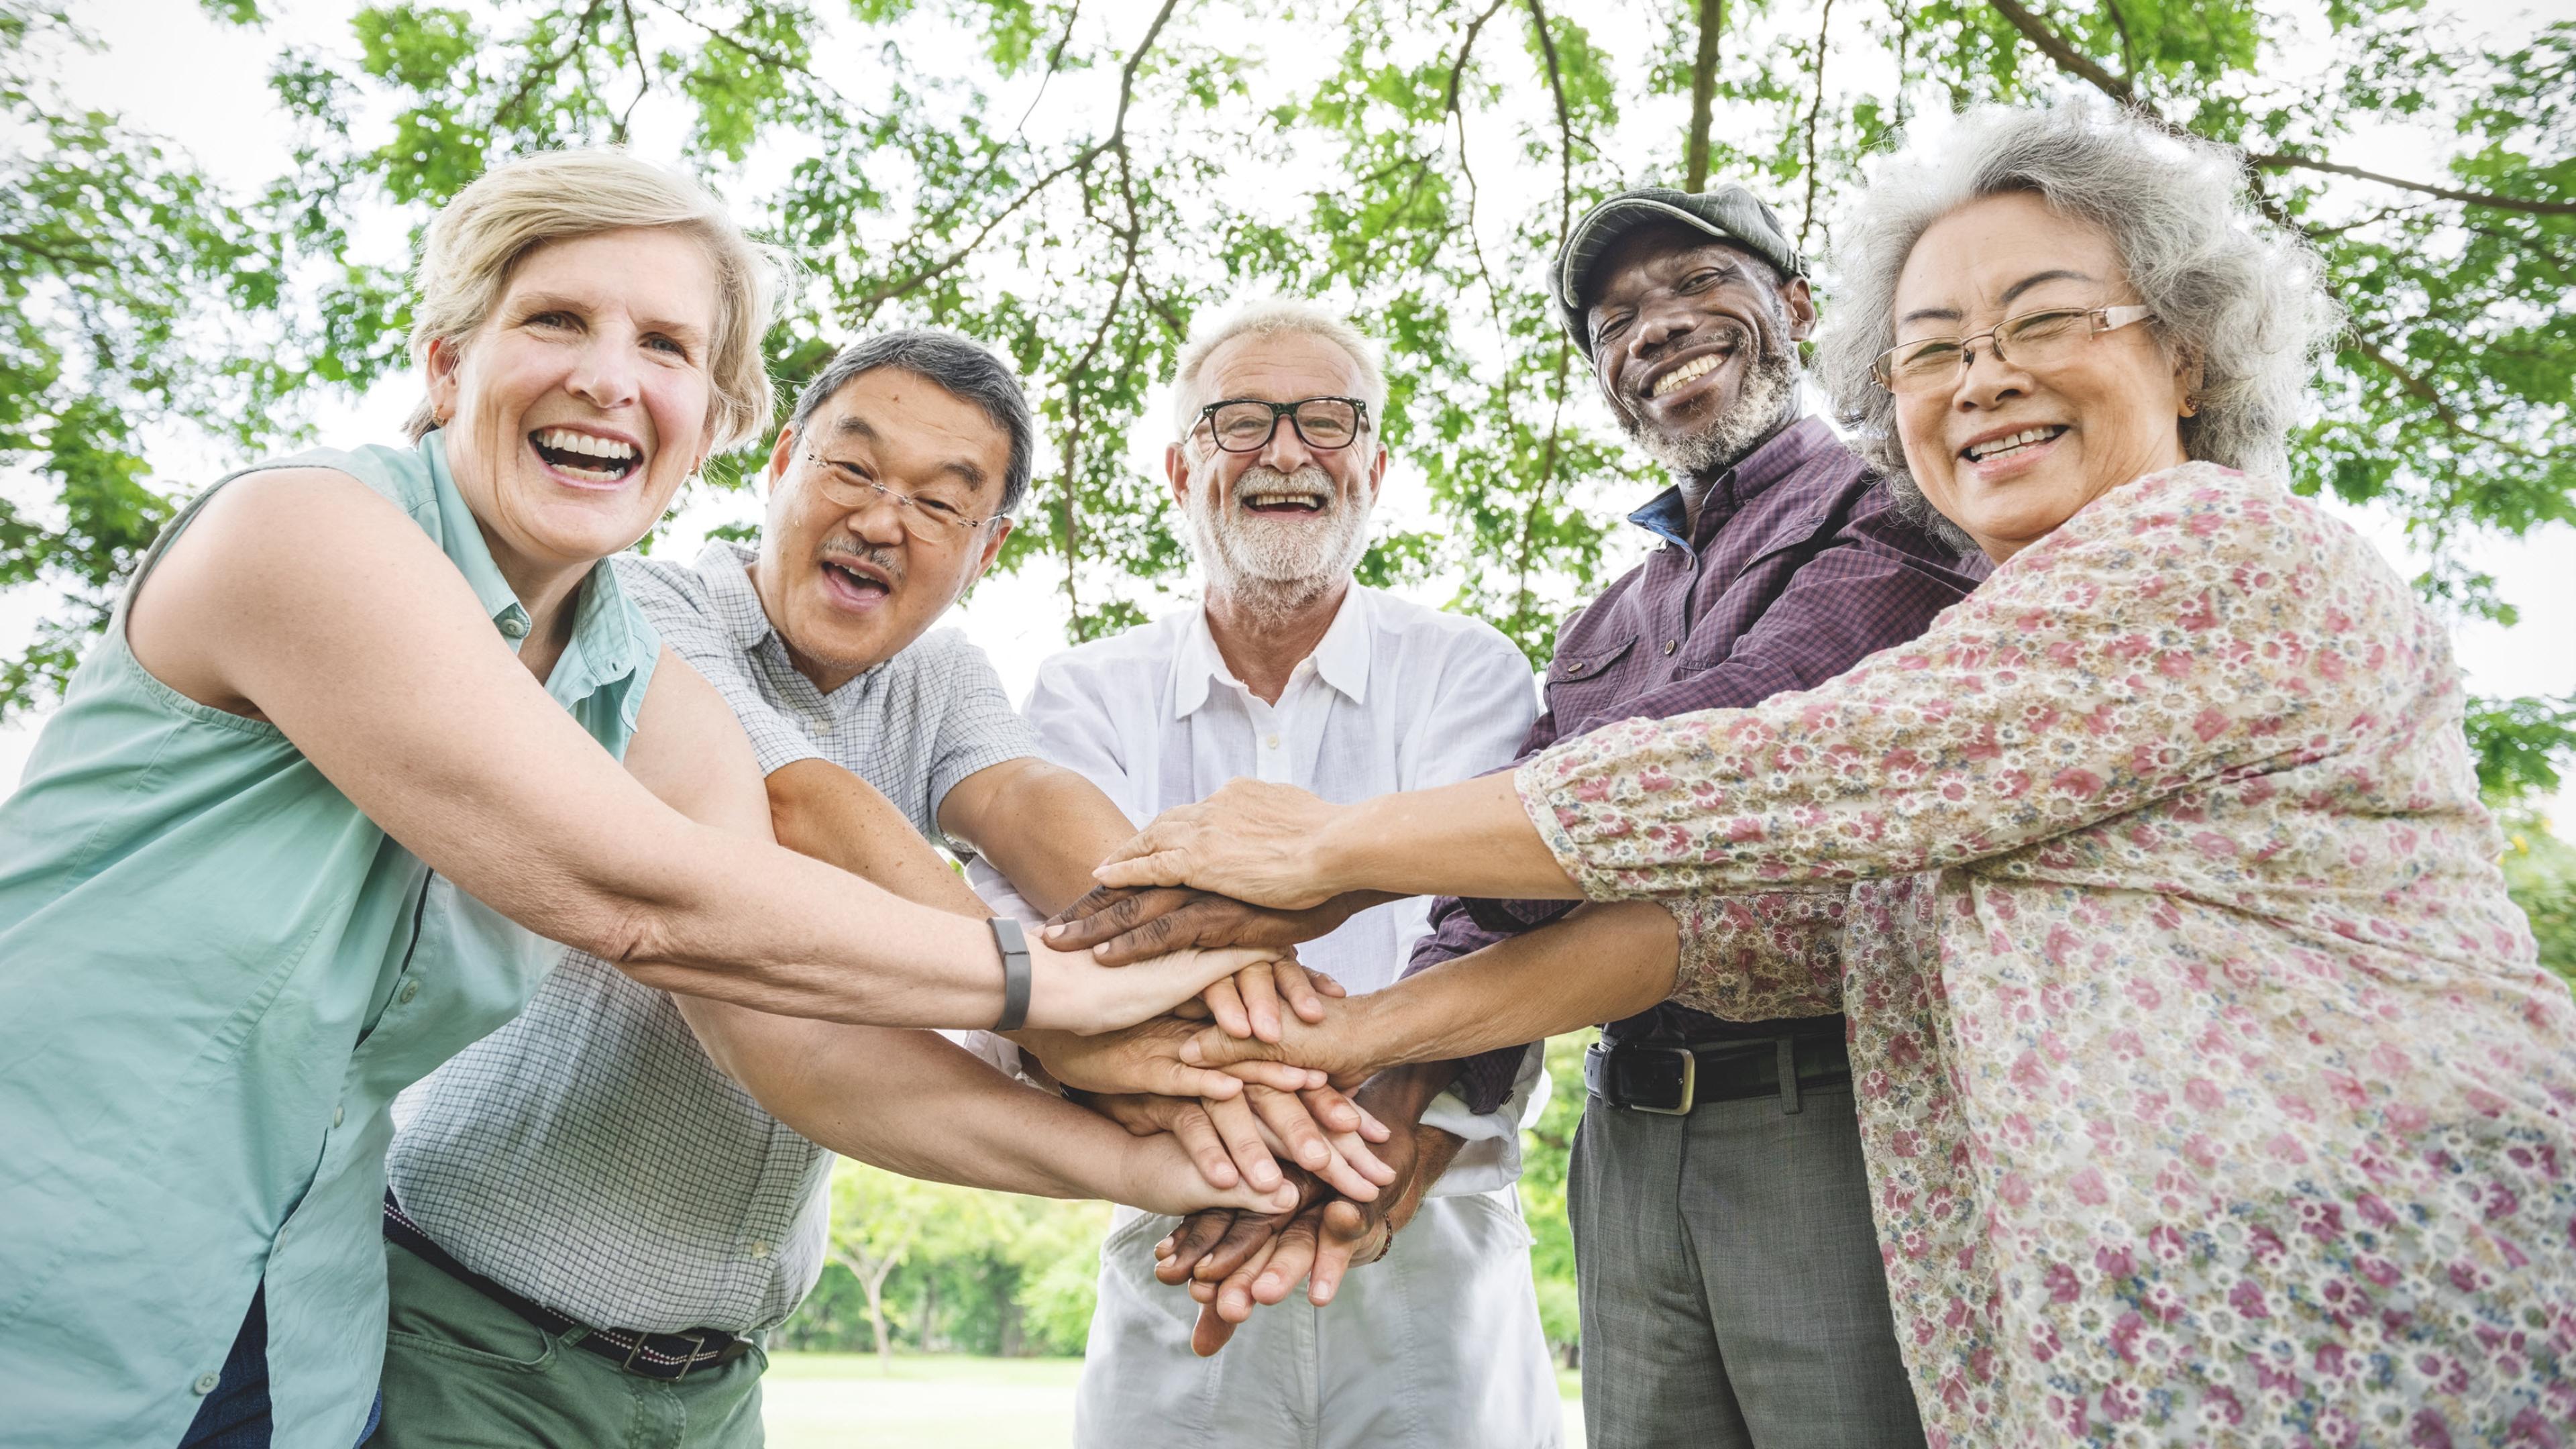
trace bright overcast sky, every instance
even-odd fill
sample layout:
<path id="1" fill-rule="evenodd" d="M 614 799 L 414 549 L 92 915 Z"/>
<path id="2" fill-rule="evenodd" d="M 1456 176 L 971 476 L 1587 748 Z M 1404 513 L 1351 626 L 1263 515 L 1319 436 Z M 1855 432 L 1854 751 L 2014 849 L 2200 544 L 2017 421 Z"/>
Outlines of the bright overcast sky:
<path id="1" fill-rule="evenodd" d="M 73 12 L 104 44 L 102 52 L 74 58 L 64 79 L 75 100 L 123 113 L 133 125 L 168 136 L 224 181 L 245 191 L 288 169 L 287 129 L 265 86 L 266 71 L 283 43 L 311 43 L 346 52 L 352 0 L 267 0 L 279 19 L 264 31 L 223 27 L 205 17 L 198 0 L 85 0 Z M 2484 538 L 2465 542 L 2470 564 L 2496 576 L 2499 594 L 2522 611 L 2517 628 L 2469 621 L 2455 635 L 2472 692 L 2501 695 L 2576 693 L 2576 538 L 2562 526 L 2523 540 Z M 1064 643 L 1064 609 L 1047 568 L 984 583 L 971 602 L 950 616 L 992 655 L 1015 694 L 1025 690 L 1040 660 Z M 417 383 L 403 376 L 356 401 L 335 400 L 316 410 L 320 441 L 337 445 L 395 438 Z M 740 494 L 703 499 L 686 509 L 658 551 L 694 551 L 708 527 L 757 518 L 756 501 Z M 51 600 L 31 589 L 0 594 L 0 649 L 15 653 Z M 2393 519 L 2364 509 L 2341 509 L 2410 574 L 2421 568 Z M 1400 523 L 1417 523 L 1426 514 L 1419 477 L 1398 466 L 1383 509 Z M 39 721 L 0 730 L 0 790 L 15 784 Z M 1152 5 L 1141 0 L 1109 0 L 1097 10 L 1122 34 L 1118 13 Z M 2561 834 L 2576 814 L 2576 789 L 2561 794 Z M 2459 6 L 2483 20 L 2524 6 Z M 2572 0 L 2547 0 L 2538 13 L 2564 12 Z M 227 460 L 209 456 L 201 461 L 209 475 Z M 1155 461 L 1140 439 L 1138 467 Z"/>

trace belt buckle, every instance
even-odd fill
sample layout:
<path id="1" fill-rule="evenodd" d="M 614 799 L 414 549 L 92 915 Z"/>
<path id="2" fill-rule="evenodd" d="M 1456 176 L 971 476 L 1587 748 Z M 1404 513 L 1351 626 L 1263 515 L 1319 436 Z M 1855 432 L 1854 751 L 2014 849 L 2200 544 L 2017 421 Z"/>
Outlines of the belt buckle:
<path id="1" fill-rule="evenodd" d="M 1666 1054 L 1677 1057 L 1680 1063 L 1681 1083 L 1677 1105 L 1670 1107 L 1653 1106 L 1632 1102 L 1618 1103 L 1632 1110 L 1657 1115 L 1687 1115 L 1693 1110 L 1695 1097 L 1697 1054 L 1687 1047 L 1671 1046 L 1623 1046 L 1619 1050 L 1645 1054 Z M 1613 1078 L 1614 1086 L 1618 1085 L 1614 1067 Z"/>

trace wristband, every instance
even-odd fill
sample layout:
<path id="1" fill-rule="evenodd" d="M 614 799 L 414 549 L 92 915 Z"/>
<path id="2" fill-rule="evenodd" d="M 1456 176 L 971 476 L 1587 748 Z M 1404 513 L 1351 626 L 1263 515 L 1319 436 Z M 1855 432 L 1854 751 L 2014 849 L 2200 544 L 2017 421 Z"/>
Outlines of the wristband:
<path id="1" fill-rule="evenodd" d="M 1020 1029 L 1026 1021 L 1032 990 L 1031 956 L 1022 925 L 1017 919 L 998 915 L 988 921 L 1002 956 L 1005 999 L 1001 1016 L 993 1031 L 1005 1033 Z"/>

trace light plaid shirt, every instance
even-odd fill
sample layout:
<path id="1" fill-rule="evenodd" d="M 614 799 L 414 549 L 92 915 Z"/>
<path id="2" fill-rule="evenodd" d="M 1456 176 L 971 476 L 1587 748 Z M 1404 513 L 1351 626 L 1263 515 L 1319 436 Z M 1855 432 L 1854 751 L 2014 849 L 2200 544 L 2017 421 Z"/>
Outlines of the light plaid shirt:
<path id="1" fill-rule="evenodd" d="M 458 1055 L 402 1099 L 388 1179 L 404 1210 L 465 1266 L 531 1299 L 595 1326 L 674 1332 L 703 1327 L 744 1333 L 781 1323 L 814 1285 L 825 1259 L 830 1155 L 773 1118 L 707 1058 L 670 998 L 582 952 L 571 952 L 515 1021 Z M 935 841 L 937 806 L 954 784 L 988 766 L 1041 753 L 984 654 L 955 630 L 938 630 L 827 696 L 794 669 L 746 574 L 752 551 L 717 540 L 690 567 L 631 556 L 616 559 L 617 578 L 674 651 L 712 682 L 738 715 L 767 772 L 804 758 L 825 758 L 867 779 Z"/>

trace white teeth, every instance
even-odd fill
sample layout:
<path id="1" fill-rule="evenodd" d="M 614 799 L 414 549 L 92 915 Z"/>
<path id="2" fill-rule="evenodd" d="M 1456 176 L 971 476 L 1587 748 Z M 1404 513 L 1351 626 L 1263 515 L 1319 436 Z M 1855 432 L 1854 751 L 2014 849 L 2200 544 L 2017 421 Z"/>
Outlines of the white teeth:
<path id="1" fill-rule="evenodd" d="M 633 444 L 561 428 L 553 428 L 537 434 L 535 440 L 540 446 L 557 451 L 568 452 L 619 462 L 630 461 L 638 456 L 638 451 Z"/>
<path id="2" fill-rule="evenodd" d="M 2013 451 L 2030 444 L 2049 441 L 2065 430 L 2057 425 L 2029 429 L 2004 437 L 1973 444 L 1963 451 L 1973 460 L 1982 461 Z"/>
<path id="3" fill-rule="evenodd" d="M 1281 494 L 1256 494 L 1244 496 L 1243 502 L 1248 506 L 1260 507 L 1293 504 L 1319 509 L 1323 506 L 1323 500 L 1312 494 L 1298 493 Z"/>
<path id="4" fill-rule="evenodd" d="M 1721 355 L 1713 354 L 1696 359 L 1677 368 L 1657 380 L 1652 389 L 1651 395 L 1658 398 L 1715 369 L 1725 358 Z"/>

